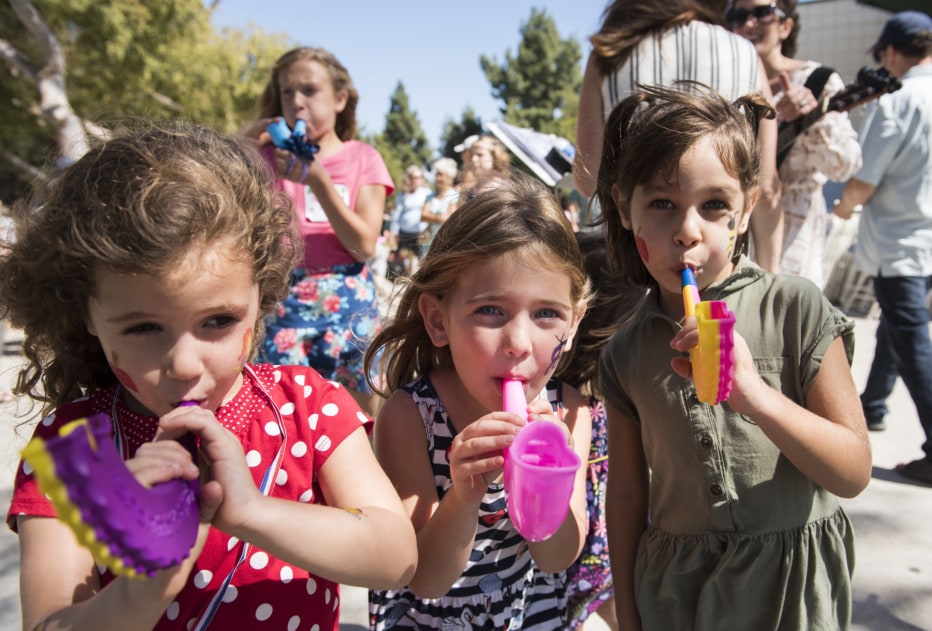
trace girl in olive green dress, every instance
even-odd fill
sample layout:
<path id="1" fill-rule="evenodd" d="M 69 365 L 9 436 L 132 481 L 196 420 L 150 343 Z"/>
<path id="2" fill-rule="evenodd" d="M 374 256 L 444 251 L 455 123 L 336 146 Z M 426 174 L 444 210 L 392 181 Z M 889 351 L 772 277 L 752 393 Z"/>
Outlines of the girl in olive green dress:
<path id="1" fill-rule="evenodd" d="M 854 544 L 852 527 L 837 498 L 858 495 L 870 479 L 872 454 L 850 367 L 854 325 L 827 302 L 818 287 L 804 278 L 768 274 L 743 256 L 750 214 L 757 198 L 758 154 L 754 141 L 757 122 L 773 110 L 758 96 L 744 97 L 734 104 L 694 83 L 674 90 L 647 89 L 621 102 L 606 122 L 598 195 L 603 210 L 610 256 L 622 279 L 647 288 L 647 299 L 613 337 L 599 358 L 600 391 L 606 404 L 609 431 L 608 532 L 620 628 L 676 630 L 749 629 L 847 629 L 850 624 Z M 699 342 L 696 317 L 684 317 L 681 271 L 688 267 L 695 271 L 702 300 L 724 300 L 736 316 L 734 377 L 729 398 L 714 406 L 698 400 L 687 352 Z"/>

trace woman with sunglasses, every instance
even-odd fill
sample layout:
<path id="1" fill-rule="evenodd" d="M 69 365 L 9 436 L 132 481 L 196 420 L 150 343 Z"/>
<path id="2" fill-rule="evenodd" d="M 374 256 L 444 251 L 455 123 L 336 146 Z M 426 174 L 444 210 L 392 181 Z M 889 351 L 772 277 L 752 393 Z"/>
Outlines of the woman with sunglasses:
<path id="1" fill-rule="evenodd" d="M 577 130 L 577 148 L 573 170 L 575 187 L 588 198 L 594 193 L 602 148 L 602 130 L 604 122 L 616 104 L 645 85 L 673 86 L 677 81 L 695 81 L 705 84 L 732 101 L 750 93 L 762 92 L 767 99 L 772 96 L 762 65 L 751 44 L 722 26 L 727 0 L 611 0 L 604 10 L 600 29 L 590 38 L 593 48 L 588 60 L 580 93 Z M 778 272 L 783 230 L 778 198 L 780 188 L 776 166 L 776 122 L 766 119 L 760 124 L 759 145 L 761 156 L 760 196 L 751 219 L 752 256 L 760 266 L 771 272 Z"/>
<path id="2" fill-rule="evenodd" d="M 820 118 L 797 137 L 789 151 L 778 157 L 779 174 L 782 185 L 781 205 L 784 230 L 780 268 L 782 272 L 807 277 L 822 288 L 825 283 L 823 264 L 826 232 L 829 219 L 822 188 L 828 180 L 847 181 L 861 166 L 861 151 L 856 134 L 846 113 L 830 112 Z M 794 59 L 800 23 L 796 0 L 736 0 L 726 13 L 726 21 L 730 29 L 753 43 L 763 62 L 772 91 L 778 122 L 782 125 L 790 125 L 819 107 L 821 102 L 844 89 L 844 82 L 837 72 L 814 61 Z"/>

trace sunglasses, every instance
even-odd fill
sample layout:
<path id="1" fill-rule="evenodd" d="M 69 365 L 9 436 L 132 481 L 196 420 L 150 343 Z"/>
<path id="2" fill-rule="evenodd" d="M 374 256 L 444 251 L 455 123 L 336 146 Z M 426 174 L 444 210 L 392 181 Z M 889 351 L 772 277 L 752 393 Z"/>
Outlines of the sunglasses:
<path id="1" fill-rule="evenodd" d="M 783 20 L 787 15 L 773 3 L 769 5 L 756 6 L 749 10 L 742 8 L 732 8 L 727 11 L 725 17 L 727 23 L 733 28 L 737 28 L 743 26 L 751 16 L 759 24 L 767 24 L 771 23 L 777 19 Z"/>

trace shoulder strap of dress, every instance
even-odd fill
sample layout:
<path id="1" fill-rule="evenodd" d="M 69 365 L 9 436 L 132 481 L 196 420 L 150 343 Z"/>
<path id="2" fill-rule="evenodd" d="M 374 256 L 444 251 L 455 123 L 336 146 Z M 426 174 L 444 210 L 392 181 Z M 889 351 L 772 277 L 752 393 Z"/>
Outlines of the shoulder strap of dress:
<path id="1" fill-rule="evenodd" d="M 812 93 L 816 100 L 820 100 L 823 89 L 829 78 L 835 71 L 835 69 L 827 66 L 819 66 L 812 71 L 804 84 Z"/>

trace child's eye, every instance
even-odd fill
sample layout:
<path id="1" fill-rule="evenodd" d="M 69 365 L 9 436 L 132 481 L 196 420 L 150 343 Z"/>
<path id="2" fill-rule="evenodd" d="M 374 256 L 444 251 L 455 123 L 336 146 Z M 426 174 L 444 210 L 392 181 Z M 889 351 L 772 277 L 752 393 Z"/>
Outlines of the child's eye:
<path id="1" fill-rule="evenodd" d="M 161 326 L 154 323 L 139 323 L 125 328 L 122 333 L 125 335 L 137 335 L 161 331 Z"/>
<path id="2" fill-rule="evenodd" d="M 710 210 L 730 210 L 730 205 L 726 201 L 718 199 L 714 199 L 706 202 L 705 207 Z"/>
<path id="3" fill-rule="evenodd" d="M 553 319 L 558 319 L 562 317 L 561 313 L 554 309 L 548 308 L 537 310 L 536 317 L 540 318 Z"/>
<path id="4" fill-rule="evenodd" d="M 674 208 L 674 204 L 670 200 L 666 199 L 657 199 L 650 201 L 649 206 L 655 208 L 665 210 L 669 210 Z"/>
<path id="5" fill-rule="evenodd" d="M 235 325 L 241 320 L 235 316 L 225 315 L 221 315 L 219 316 L 215 316 L 206 320 L 205 325 L 210 328 L 219 328 L 217 329 L 227 328 Z"/>
<path id="6" fill-rule="evenodd" d="M 484 305 L 477 308 L 475 312 L 480 315 L 501 315 L 502 313 L 501 309 L 492 305 Z"/>

